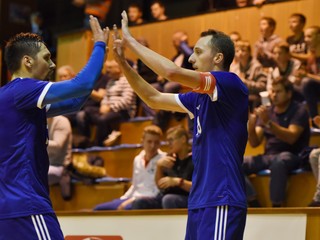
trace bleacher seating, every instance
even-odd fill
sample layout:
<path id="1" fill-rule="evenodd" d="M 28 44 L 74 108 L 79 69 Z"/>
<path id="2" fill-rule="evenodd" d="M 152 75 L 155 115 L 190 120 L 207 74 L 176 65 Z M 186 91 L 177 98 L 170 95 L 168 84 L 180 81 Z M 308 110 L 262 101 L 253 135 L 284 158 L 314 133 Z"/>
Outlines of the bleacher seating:
<path id="1" fill-rule="evenodd" d="M 72 184 L 73 192 L 71 200 L 66 201 L 61 197 L 60 186 L 56 185 L 50 186 L 50 197 L 52 201 L 53 207 L 55 211 L 66 211 L 87 210 L 91 210 L 94 206 L 103 202 L 109 201 L 115 198 L 119 198 L 126 191 L 128 187 L 128 183 L 119 181 L 112 181 L 110 182 L 106 182 L 87 185 L 81 182 L 77 182 Z"/>
<path id="2" fill-rule="evenodd" d="M 252 44 L 258 37 L 258 25 L 256 25 L 256 31 L 252 31 L 252 28 L 242 28 L 248 24 L 247 16 L 250 16 L 250 23 L 258 23 L 261 16 L 273 16 L 277 22 L 277 34 L 284 37 L 290 34 L 286 19 L 294 12 L 301 12 L 307 15 L 309 26 L 318 24 L 318 16 L 315 11 L 320 6 L 320 2 L 315 0 L 306 0 L 304 1 L 294 1 L 277 4 L 277 8 L 273 8 L 272 4 L 259 8 L 254 7 L 207 14 L 158 23 L 148 24 L 131 28 L 133 36 L 143 36 L 153 43 L 152 49 L 168 57 L 172 56 L 173 46 L 166 44 L 162 39 L 171 39 L 171 34 L 177 29 L 186 29 L 190 38 L 190 44 L 195 43 L 201 31 L 212 27 L 223 30 L 227 33 L 238 29 L 241 35 L 245 36 Z M 117 178 L 130 178 L 132 174 L 132 164 L 133 158 L 141 149 L 140 141 L 142 129 L 151 123 L 152 119 L 138 117 L 127 122 L 121 124 L 120 131 L 123 133 L 120 141 L 120 145 L 109 148 L 91 148 L 83 150 L 74 150 L 74 158 L 78 154 L 83 153 L 101 156 L 105 162 L 105 167 L 109 176 Z M 73 210 L 92 207 L 94 203 L 89 201 L 95 201 L 99 203 L 108 199 L 120 196 L 125 190 L 124 183 L 99 183 L 87 186 L 80 183 L 75 183 L 75 190 L 74 199 L 69 202 L 64 202 L 60 196 L 59 187 L 55 186 L 51 187 L 53 198 L 54 209 Z M 91 34 L 87 31 L 84 32 L 72 33 L 59 36 L 58 43 L 58 50 L 57 63 L 58 67 L 65 64 L 72 62 L 76 70 L 80 70 L 88 59 L 92 48 Z M 290 175 L 288 187 L 288 193 L 286 206 L 306 206 L 311 200 L 315 187 L 315 181 L 312 172 L 298 171 Z M 250 177 L 258 192 L 258 197 L 263 206 L 271 206 L 269 199 L 269 174 L 265 171 Z M 246 148 L 245 155 L 255 155 L 263 152 L 263 145 L 253 149 L 248 143 Z M 312 136 L 310 141 L 310 145 L 320 145 L 320 132 L 312 128 Z M 187 120 L 186 118 L 181 122 L 169 124 L 182 124 L 187 127 Z M 129 51 L 127 56 L 132 59 L 136 57 Z M 159 35 L 163 36 L 161 41 L 157 40 Z M 163 149 L 166 150 L 166 145 L 163 145 Z M 79 46 L 81 46 L 82 51 L 79 51 Z M 87 203 L 79 204 L 84 201 Z"/>
<path id="3" fill-rule="evenodd" d="M 141 150 L 140 138 L 143 127 L 151 123 L 149 118 L 139 118 L 135 120 L 127 122 L 121 128 L 126 131 L 124 135 L 130 135 L 126 141 L 131 141 L 131 144 L 122 144 L 111 147 L 94 147 L 86 149 L 74 149 L 73 156 L 75 158 L 81 154 L 86 153 L 86 154 L 99 156 L 104 159 L 104 166 L 111 181 L 108 181 L 108 178 L 96 180 L 96 184 L 88 185 L 78 182 L 74 184 L 74 195 L 70 202 L 61 199 L 59 186 L 51 186 L 51 194 L 53 205 L 56 210 L 78 210 L 87 208 L 91 208 L 97 204 L 121 196 L 126 190 L 128 186 L 128 181 L 132 175 L 132 165 L 134 156 L 138 154 Z M 316 182 L 311 172 L 300 169 L 292 172 L 288 182 L 287 198 L 285 206 L 289 207 L 303 207 L 308 205 L 312 198 L 315 188 Z M 269 195 L 269 190 L 270 172 L 266 170 L 254 175 L 250 176 L 250 179 L 257 190 L 258 198 L 262 206 L 269 207 L 271 206 Z M 248 143 L 244 155 L 254 155 L 263 153 L 263 144 L 254 149 Z M 311 129 L 312 135 L 309 145 L 320 144 L 320 131 L 316 129 Z M 167 151 L 167 146 L 163 141 L 161 149 Z"/>

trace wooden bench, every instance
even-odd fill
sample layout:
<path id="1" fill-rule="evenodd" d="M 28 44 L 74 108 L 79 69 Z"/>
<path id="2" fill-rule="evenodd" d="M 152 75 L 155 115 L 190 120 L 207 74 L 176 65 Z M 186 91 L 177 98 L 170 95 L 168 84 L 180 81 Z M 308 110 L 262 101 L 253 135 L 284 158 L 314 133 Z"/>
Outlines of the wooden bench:
<path id="1" fill-rule="evenodd" d="M 120 132 L 122 133 L 120 141 L 120 144 L 137 144 L 141 143 L 141 138 L 143 131 L 145 127 L 151 125 L 153 121 L 153 117 L 136 117 L 121 123 L 120 126 Z M 168 128 L 180 125 L 184 127 L 186 129 L 188 129 L 188 121 L 187 116 L 180 121 L 178 121 L 174 118 L 171 118 L 168 125 Z M 162 140 L 165 140 L 165 132 L 162 134 L 164 134 Z"/>
<path id="2" fill-rule="evenodd" d="M 299 169 L 300 170 L 293 171 L 288 180 L 286 199 L 284 205 L 286 207 L 306 207 L 311 201 L 313 197 L 316 187 L 316 182 L 312 172 Z M 249 178 L 255 188 L 257 193 L 257 197 L 260 203 L 264 207 L 271 207 L 272 205 L 270 198 L 270 170 L 264 170 L 255 175 L 251 175 Z"/>
<path id="3" fill-rule="evenodd" d="M 61 191 L 59 185 L 54 185 L 50 186 L 50 196 L 54 210 L 57 211 L 70 211 L 87 210 L 91 210 L 98 204 L 109 201 L 122 196 L 128 187 L 128 182 L 118 182 L 102 182 L 90 185 L 86 185 L 81 182 L 77 182 L 72 184 L 73 190 L 73 194 L 71 199 L 67 201 L 63 200 L 61 196 Z"/>

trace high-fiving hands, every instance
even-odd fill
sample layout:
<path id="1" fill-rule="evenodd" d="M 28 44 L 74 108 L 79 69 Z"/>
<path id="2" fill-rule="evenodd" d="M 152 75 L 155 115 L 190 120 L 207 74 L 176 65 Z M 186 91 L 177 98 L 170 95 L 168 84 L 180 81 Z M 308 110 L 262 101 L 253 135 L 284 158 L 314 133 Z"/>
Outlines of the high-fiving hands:
<path id="1" fill-rule="evenodd" d="M 109 32 L 110 32 L 108 27 L 102 29 L 96 17 L 93 17 L 91 14 L 89 20 L 90 26 L 92 33 L 93 37 L 93 41 L 96 42 L 100 41 L 104 42 L 108 47 L 109 37 Z"/>
<path id="2" fill-rule="evenodd" d="M 113 25 L 113 32 L 114 30 L 113 39 L 113 51 L 115 60 L 120 64 L 126 61 L 125 58 L 124 51 L 124 47 L 126 40 L 127 39 L 131 37 L 132 37 L 129 31 L 128 24 L 128 19 L 127 15 L 125 11 L 123 11 L 121 15 L 122 15 L 122 22 L 121 20 L 122 28 L 122 40 L 121 38 L 118 30 L 116 25 Z"/>
<path id="3" fill-rule="evenodd" d="M 113 55 L 115 59 L 118 63 L 121 66 L 126 60 L 125 61 L 124 48 L 124 41 L 121 39 L 120 34 L 118 30 L 116 25 L 113 25 L 113 32 L 114 30 L 113 37 Z"/>

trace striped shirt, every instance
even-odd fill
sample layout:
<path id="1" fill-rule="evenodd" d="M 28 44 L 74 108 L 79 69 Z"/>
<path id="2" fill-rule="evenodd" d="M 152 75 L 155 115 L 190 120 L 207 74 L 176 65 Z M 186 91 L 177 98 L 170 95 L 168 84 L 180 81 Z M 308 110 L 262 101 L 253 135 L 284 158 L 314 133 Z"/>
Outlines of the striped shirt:
<path id="1" fill-rule="evenodd" d="M 108 82 L 106 86 L 106 94 L 101 102 L 101 105 L 109 105 L 112 111 L 117 112 L 121 111 L 122 110 L 127 110 L 130 117 L 134 117 L 136 112 L 136 95 L 133 90 L 124 76 L 123 76 L 116 80 L 110 79 Z"/>

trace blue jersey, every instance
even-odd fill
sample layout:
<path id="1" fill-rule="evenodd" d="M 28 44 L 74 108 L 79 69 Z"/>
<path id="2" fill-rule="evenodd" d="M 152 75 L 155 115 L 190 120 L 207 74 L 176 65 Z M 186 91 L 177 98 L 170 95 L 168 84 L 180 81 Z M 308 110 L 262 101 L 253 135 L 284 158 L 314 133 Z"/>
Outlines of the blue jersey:
<path id="1" fill-rule="evenodd" d="M 20 217 L 34 214 L 51 213 L 53 212 L 49 197 L 48 184 L 48 169 L 49 163 L 46 148 L 48 138 L 46 120 L 46 110 L 39 107 L 46 92 L 50 85 L 48 82 L 30 79 L 21 79 L 19 78 L 12 81 L 0 88 L 0 137 L 0 219 Z"/>
<path id="2" fill-rule="evenodd" d="M 193 185 L 189 197 L 189 209 L 193 209 L 226 205 L 241 207 L 246 209 L 246 199 L 244 177 L 242 170 L 243 157 L 247 141 L 248 100 L 248 89 L 235 74 L 227 72 L 211 72 L 216 79 L 216 86 L 213 92 L 212 96 L 192 92 L 178 95 L 177 102 L 188 111 L 190 116 L 194 118 L 193 145 L 192 152 L 193 156 L 194 170 L 192 179 Z"/>

